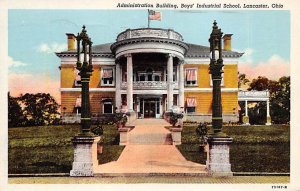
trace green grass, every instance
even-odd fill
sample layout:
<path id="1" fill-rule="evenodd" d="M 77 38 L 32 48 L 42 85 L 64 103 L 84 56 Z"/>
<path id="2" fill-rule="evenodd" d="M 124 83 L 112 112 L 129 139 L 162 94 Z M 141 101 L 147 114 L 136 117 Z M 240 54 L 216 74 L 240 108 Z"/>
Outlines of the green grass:
<path id="1" fill-rule="evenodd" d="M 230 149 L 230 159 L 232 166 L 232 171 L 237 172 L 290 172 L 290 128 L 286 125 L 274 125 L 270 126 L 224 126 L 223 131 L 234 139 Z M 182 137 L 182 144 L 177 147 L 187 159 L 192 161 L 204 164 L 206 163 L 206 153 L 200 152 L 199 145 L 199 138 L 195 133 L 196 126 L 187 126 L 183 128 Z"/>
<path id="2" fill-rule="evenodd" d="M 10 174 L 19 173 L 46 173 L 69 172 L 72 167 L 74 149 L 71 139 L 80 132 L 80 125 L 64 125 L 62 126 L 49 126 L 18 128 L 10 128 L 8 132 L 9 141 L 8 150 L 8 171 Z M 117 160 L 124 147 L 118 146 L 116 138 L 117 135 L 115 126 L 104 126 L 104 146 L 103 153 L 99 155 L 100 163 L 104 163 Z"/>
<path id="3" fill-rule="evenodd" d="M 79 133 L 79 125 L 65 125 L 63 126 L 47 126 L 19 128 L 10 128 L 9 133 L 8 168 L 10 174 L 15 173 L 43 173 L 70 172 L 73 159 L 73 147 L 71 139 Z M 271 126 L 224 126 L 223 131 L 232 137 L 234 141 L 230 148 L 230 158 L 233 172 L 289 172 L 290 166 L 290 133 L 289 126 L 281 125 L 273 125 Z M 195 130 L 196 126 L 184 126 L 182 134 L 182 145 L 177 146 L 183 155 L 189 160 L 200 163 L 205 164 L 206 160 L 206 153 L 199 151 L 199 139 Z M 125 146 L 118 146 L 118 138 L 115 126 L 103 126 L 104 130 L 104 144 L 103 153 L 98 156 L 100 165 L 111 161 L 117 160 Z"/>

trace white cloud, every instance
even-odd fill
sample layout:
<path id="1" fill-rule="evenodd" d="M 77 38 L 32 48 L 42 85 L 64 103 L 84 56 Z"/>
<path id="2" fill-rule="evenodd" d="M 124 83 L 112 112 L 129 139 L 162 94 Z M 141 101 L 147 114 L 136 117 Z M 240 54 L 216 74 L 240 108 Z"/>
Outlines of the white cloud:
<path id="1" fill-rule="evenodd" d="M 13 58 L 9 56 L 8 59 L 8 65 L 9 69 L 11 67 L 20 67 L 28 65 L 27 64 L 21 61 L 14 60 Z"/>
<path id="2" fill-rule="evenodd" d="M 233 50 L 239 52 L 244 53 L 242 57 L 241 58 L 241 62 L 248 62 L 248 63 L 253 61 L 252 56 L 255 51 L 255 50 L 251 48 L 247 48 L 243 50 Z"/>
<path id="3" fill-rule="evenodd" d="M 60 44 L 56 42 L 55 42 L 51 44 L 45 43 L 43 43 L 38 46 L 37 51 L 42 53 L 51 54 L 55 52 L 60 52 L 66 50 L 67 44 L 63 43 Z"/>
<path id="4" fill-rule="evenodd" d="M 264 76 L 270 79 L 275 80 L 276 80 L 283 76 L 289 76 L 290 74 L 290 65 L 289 61 L 285 60 L 278 55 L 274 54 L 267 61 L 255 63 L 253 62 L 246 62 L 242 61 L 239 65 L 239 72 L 241 73 L 245 73 L 247 77 L 251 79 L 256 78 L 259 76 Z"/>

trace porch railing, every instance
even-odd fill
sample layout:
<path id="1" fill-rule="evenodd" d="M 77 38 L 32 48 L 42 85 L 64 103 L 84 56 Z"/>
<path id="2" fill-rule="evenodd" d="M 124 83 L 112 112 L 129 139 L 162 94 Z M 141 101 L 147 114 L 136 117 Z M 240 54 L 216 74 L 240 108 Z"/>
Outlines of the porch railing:
<path id="1" fill-rule="evenodd" d="M 162 90 L 167 89 L 167 82 L 165 81 L 134 81 L 133 84 L 133 89 L 138 90 L 145 90 L 149 89 L 153 90 Z M 127 87 L 127 82 L 122 82 L 121 84 L 121 88 L 124 89 L 128 88 Z M 173 82 L 173 85 L 174 89 L 178 89 L 178 82 Z"/>

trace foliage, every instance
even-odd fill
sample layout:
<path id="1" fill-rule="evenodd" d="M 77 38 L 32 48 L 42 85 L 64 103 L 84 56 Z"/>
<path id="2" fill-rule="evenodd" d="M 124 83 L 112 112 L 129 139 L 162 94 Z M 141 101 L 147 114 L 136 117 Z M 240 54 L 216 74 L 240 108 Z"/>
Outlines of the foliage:
<path id="1" fill-rule="evenodd" d="M 22 108 L 20 106 L 18 102 L 18 99 L 10 96 L 9 92 L 8 95 L 8 127 L 15 127 L 24 125 L 24 124 L 26 120 L 23 114 Z"/>
<path id="2" fill-rule="evenodd" d="M 238 88 L 241 88 L 242 85 L 246 85 L 250 82 L 249 79 L 246 78 L 246 74 L 239 74 L 238 77 Z"/>
<path id="3" fill-rule="evenodd" d="M 290 77 L 282 76 L 278 81 L 270 80 L 269 79 L 265 77 L 260 76 L 256 79 L 253 79 L 249 86 L 248 90 L 255 90 L 260 91 L 265 90 L 269 90 L 270 96 L 270 113 L 273 123 L 282 124 L 284 124 L 289 123 L 290 119 Z M 259 124 L 265 123 L 266 109 L 266 104 L 264 103 L 260 103 L 254 107 L 252 111 L 250 110 L 249 116 L 250 114 L 250 119 L 251 119 L 251 115 L 255 115 L 257 119 L 253 119 L 252 123 L 261 123 Z M 256 114 L 260 114 L 259 113 L 261 114 L 257 116 Z"/>
<path id="4" fill-rule="evenodd" d="M 60 120 L 58 110 L 59 106 L 55 99 L 49 94 L 43 93 L 31 94 L 27 93 L 18 97 L 13 98 L 9 94 L 8 96 L 9 103 L 8 108 L 9 127 L 24 126 L 32 126 L 45 125 L 58 124 Z"/>
<path id="5" fill-rule="evenodd" d="M 205 143 L 205 139 L 204 138 L 208 133 L 208 128 L 207 123 L 199 123 L 198 127 L 196 128 L 196 132 L 200 138 L 200 143 L 203 144 Z"/>
<path id="6" fill-rule="evenodd" d="M 230 160 L 232 167 L 232 171 L 237 172 L 289 172 L 290 168 L 290 125 L 277 125 L 267 126 L 263 126 L 227 126 L 223 127 L 223 132 L 233 138 L 233 142 L 230 147 Z M 200 152 L 199 146 L 201 143 L 196 133 L 195 133 L 197 126 L 184 126 L 182 133 L 182 145 L 178 145 L 177 147 L 186 159 L 195 162 L 205 164 L 207 158 L 206 153 Z M 209 126 L 208 132 L 212 131 L 211 125 Z"/>
<path id="7" fill-rule="evenodd" d="M 74 151 L 73 145 L 71 141 L 72 138 L 80 133 L 80 125 L 61 125 L 59 126 L 41 126 L 22 128 L 10 128 L 8 131 L 8 173 L 69 173 L 72 167 Z M 117 138 L 118 140 L 116 129 L 111 125 L 103 125 L 102 127 L 104 132 L 103 137 L 105 135 L 103 152 L 100 157 L 100 162 L 105 163 L 118 159 L 124 147 L 118 145 Z"/>
<path id="8" fill-rule="evenodd" d="M 98 125 L 94 127 L 91 127 L 91 132 L 95 134 L 95 135 L 102 136 L 103 134 L 103 130 L 102 125 Z"/>
<path id="9" fill-rule="evenodd" d="M 174 128 L 175 126 L 178 121 L 178 120 L 183 118 L 183 114 L 181 113 L 170 112 L 169 115 L 169 121 L 172 125 Z"/>
<path id="10" fill-rule="evenodd" d="M 120 112 L 116 112 L 114 115 L 114 123 L 120 123 L 124 125 L 125 125 L 128 120 L 127 117 L 126 113 Z"/>

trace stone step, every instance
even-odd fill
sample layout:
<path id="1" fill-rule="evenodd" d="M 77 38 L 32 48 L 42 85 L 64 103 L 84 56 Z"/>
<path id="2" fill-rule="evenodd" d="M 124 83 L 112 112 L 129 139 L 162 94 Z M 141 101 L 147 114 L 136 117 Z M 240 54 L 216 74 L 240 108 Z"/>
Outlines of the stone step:
<path id="1" fill-rule="evenodd" d="M 128 143 L 134 145 L 147 145 L 152 144 L 156 145 L 158 144 L 167 145 L 171 145 L 172 143 L 172 138 L 170 133 L 166 134 L 156 133 L 149 133 L 145 134 L 129 134 L 129 138 Z"/>

